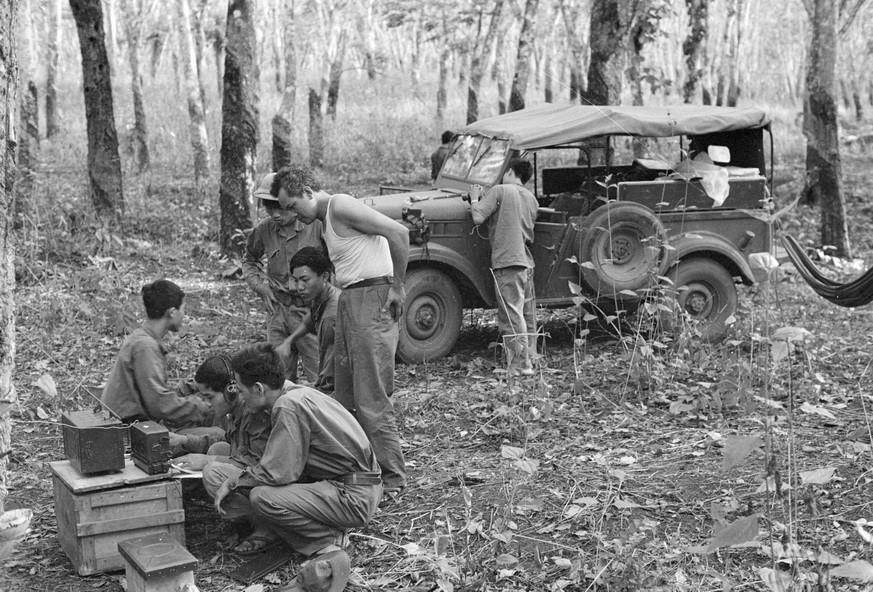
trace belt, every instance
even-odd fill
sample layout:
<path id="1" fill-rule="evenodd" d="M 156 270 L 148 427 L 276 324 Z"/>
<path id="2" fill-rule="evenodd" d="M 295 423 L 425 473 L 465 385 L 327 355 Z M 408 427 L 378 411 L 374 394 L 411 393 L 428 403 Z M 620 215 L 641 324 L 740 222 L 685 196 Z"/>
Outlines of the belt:
<path id="1" fill-rule="evenodd" d="M 382 483 L 382 481 L 380 473 L 374 472 L 356 472 L 343 475 L 336 478 L 335 480 L 347 485 L 378 485 Z"/>
<path id="2" fill-rule="evenodd" d="M 392 277 L 387 276 L 383 276 L 362 280 L 351 284 L 342 289 L 349 289 L 369 287 L 383 285 L 389 285 L 393 283 Z"/>

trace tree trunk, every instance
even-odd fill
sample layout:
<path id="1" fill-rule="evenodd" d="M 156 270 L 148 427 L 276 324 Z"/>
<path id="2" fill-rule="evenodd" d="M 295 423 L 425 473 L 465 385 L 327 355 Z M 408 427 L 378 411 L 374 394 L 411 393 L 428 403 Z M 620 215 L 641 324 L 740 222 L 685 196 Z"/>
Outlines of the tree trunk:
<path id="1" fill-rule="evenodd" d="M 32 79 L 35 66 L 34 53 L 32 46 L 34 32 L 32 20 L 31 0 L 22 0 L 20 7 L 20 23 L 18 29 L 19 36 L 18 41 L 19 85 L 21 91 L 19 103 L 19 138 L 17 160 L 18 172 L 14 195 L 14 225 L 16 229 L 22 228 L 33 216 L 33 198 L 39 150 L 38 97 L 36 85 Z"/>
<path id="2" fill-rule="evenodd" d="M 88 166 L 91 198 L 98 216 L 103 224 L 114 224 L 119 222 L 124 209 L 121 166 L 118 148 L 118 139 L 115 124 L 110 69 L 104 42 L 103 18 L 100 0 L 69 0 L 76 24 L 82 59 L 83 81 L 88 143 Z"/>
<path id="3" fill-rule="evenodd" d="M 329 73 L 329 81 L 327 91 L 327 96 L 326 115 L 334 122 L 336 118 L 337 106 L 339 96 L 341 77 L 344 64 L 347 41 L 347 34 L 344 29 L 340 34 L 337 47 L 336 54 L 330 64 Z"/>
<path id="4" fill-rule="evenodd" d="M 46 136 L 51 139 L 60 131 L 57 94 L 57 85 L 59 58 L 59 48 L 61 44 L 61 38 L 62 30 L 61 26 L 62 4 L 65 0 L 49 0 L 47 53 L 46 60 L 46 95 L 45 100 L 46 122 Z"/>
<path id="5" fill-rule="evenodd" d="M 727 45 L 727 53 L 725 64 L 727 69 L 726 76 L 727 82 L 726 105 L 732 107 L 736 106 L 740 96 L 739 77 L 739 67 L 738 62 L 740 54 L 740 46 L 742 38 L 741 26 L 743 22 L 743 15 L 744 5 L 743 0 L 733 0 L 729 5 L 729 16 L 733 15 L 730 20 L 733 24 L 729 41 Z"/>
<path id="6" fill-rule="evenodd" d="M 222 253 L 227 256 L 239 255 L 244 247 L 245 239 L 241 231 L 251 228 L 251 196 L 255 182 L 257 149 L 259 138 L 258 88 L 259 70 L 256 58 L 256 38 L 254 20 L 253 0 L 229 0 L 227 11 L 227 24 L 222 111 L 221 174 L 219 204 L 220 208 L 220 242 Z"/>
<path id="7" fill-rule="evenodd" d="M 130 0 L 123 4 L 125 13 L 124 18 L 127 40 L 127 51 L 131 77 L 131 85 L 134 122 L 130 138 L 136 173 L 141 173 L 150 167 L 150 155 L 148 145 L 148 131 L 143 96 L 142 77 L 140 72 L 139 53 L 142 14 L 141 12 L 141 0 L 134 1 Z"/>
<path id="8" fill-rule="evenodd" d="M 309 141 L 310 163 L 311 167 L 322 167 L 324 160 L 324 146 L 323 117 L 321 108 L 322 102 L 322 97 L 320 93 L 310 86 L 308 97 L 309 121 Z"/>
<path id="9" fill-rule="evenodd" d="M 221 30 L 216 27 L 212 32 L 211 43 L 216 64 L 217 92 L 219 99 L 222 99 L 224 87 L 223 81 L 224 77 L 225 49 L 225 37 Z"/>
<path id="10" fill-rule="evenodd" d="M 577 28 L 577 13 L 571 2 L 560 0 L 559 5 L 568 41 L 569 49 L 567 58 L 569 65 L 569 90 L 571 102 L 581 101 L 587 88 L 585 76 L 583 75 L 587 40 Z"/>
<path id="11" fill-rule="evenodd" d="M 836 256 L 851 257 L 851 250 L 848 233 L 845 203 L 841 185 L 841 162 L 838 137 L 836 89 L 837 40 L 836 36 L 837 22 L 836 6 L 832 0 L 814 0 L 810 23 L 811 34 L 807 83 L 807 118 L 804 127 L 807 134 L 806 179 L 805 197 L 807 203 L 820 205 L 821 214 L 821 237 L 822 245 L 834 247 Z"/>
<path id="12" fill-rule="evenodd" d="M 12 224 L 8 218 L 13 198 L 13 187 L 16 166 L 15 155 L 17 117 L 15 117 L 17 104 L 18 84 L 16 0 L 0 0 L 0 186 L 0 268 L 0 514 L 4 512 L 8 489 L 8 465 L 11 448 L 12 423 L 10 414 L 17 404 L 17 394 L 12 380 L 15 352 L 14 281 L 13 249 L 11 231 Z"/>
<path id="13" fill-rule="evenodd" d="M 857 79 L 853 79 L 851 84 L 852 96 L 855 114 L 856 121 L 861 122 L 864 118 L 864 111 Z"/>
<path id="14" fill-rule="evenodd" d="M 687 71 L 685 84 L 683 88 L 684 103 L 693 103 L 697 95 L 697 91 L 703 71 L 702 63 L 706 61 L 706 44 L 708 33 L 708 0 L 686 0 L 686 6 L 690 25 L 688 34 L 682 46 Z"/>
<path id="15" fill-rule="evenodd" d="M 164 31 L 158 30 L 150 35 L 148 39 L 150 43 L 150 70 L 149 70 L 151 79 L 154 80 L 162 57 L 164 48 L 166 44 L 167 35 Z"/>
<path id="16" fill-rule="evenodd" d="M 505 35 L 505 30 L 501 30 L 500 34 L 496 37 L 494 63 L 492 69 L 492 78 L 496 83 L 497 88 L 498 114 L 502 114 L 506 113 L 507 107 L 507 99 L 505 70 L 503 50 L 505 45 L 504 41 Z"/>
<path id="17" fill-rule="evenodd" d="M 437 93 L 436 116 L 438 122 L 442 123 L 447 102 L 447 91 L 448 69 L 449 49 L 446 47 L 441 50 L 439 61 L 439 79 Z"/>
<path id="18" fill-rule="evenodd" d="M 553 57 L 551 49 L 547 47 L 545 50 L 546 54 L 544 62 L 544 101 L 547 103 L 552 103 L 554 99 L 553 94 L 553 65 L 552 63 Z"/>
<path id="19" fill-rule="evenodd" d="M 105 39 L 107 54 L 111 69 L 115 69 L 117 62 L 116 57 L 118 44 L 117 41 L 117 29 L 115 11 L 115 0 L 103 0 L 105 6 L 104 17 L 104 23 L 106 35 Z"/>
<path id="20" fill-rule="evenodd" d="M 585 103 L 595 105 L 616 105 L 620 104 L 624 63 L 624 53 L 622 43 L 622 25 L 618 0 L 593 0 L 591 7 L 590 30 L 590 59 L 585 97 Z"/>
<path id="21" fill-rule="evenodd" d="M 480 47 L 474 47 L 471 59 L 470 83 L 468 87 L 466 124 L 469 124 L 479 119 L 479 95 L 486 61 L 494 38 L 499 28 L 503 4 L 503 0 L 496 0 L 493 6 L 487 33 Z"/>
<path id="22" fill-rule="evenodd" d="M 283 31 L 285 53 L 284 60 L 285 67 L 284 86 L 280 106 L 272 121 L 272 158 L 273 170 L 277 171 L 283 167 L 291 164 L 293 160 L 292 141 L 296 97 L 297 75 L 297 60 L 295 2 L 291 0 L 288 4 L 286 11 L 282 16 L 284 24 Z"/>
<path id="23" fill-rule="evenodd" d="M 204 114 L 208 113 L 209 107 L 207 100 L 204 81 L 205 77 L 205 57 L 206 35 L 204 25 L 210 2 L 209 0 L 199 0 L 200 4 L 197 8 L 192 20 L 192 24 L 196 48 L 197 80 Z"/>
<path id="24" fill-rule="evenodd" d="M 201 88 L 198 80 L 196 50 L 194 40 L 190 26 L 191 20 L 191 14 L 189 0 L 177 0 L 179 23 L 178 32 L 180 45 L 179 50 L 184 67 L 184 75 L 187 97 L 190 139 L 194 160 L 194 177 L 198 191 L 202 190 L 204 183 L 208 179 L 210 166 L 207 132 L 203 107 L 201 100 Z"/>
<path id="25" fill-rule="evenodd" d="M 516 65 L 510 93 L 509 107 L 510 111 L 516 111 L 525 108 L 525 97 L 531 66 L 531 52 L 535 31 L 538 0 L 526 0 L 518 42 Z"/>

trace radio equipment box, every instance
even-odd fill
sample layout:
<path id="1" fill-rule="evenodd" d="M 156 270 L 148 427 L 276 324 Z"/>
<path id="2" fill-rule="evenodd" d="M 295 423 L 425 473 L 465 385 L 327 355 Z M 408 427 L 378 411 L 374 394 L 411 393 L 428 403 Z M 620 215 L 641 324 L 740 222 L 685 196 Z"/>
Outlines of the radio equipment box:
<path id="1" fill-rule="evenodd" d="M 171 458 L 172 458 L 169 440 L 169 432 L 167 428 L 155 422 L 140 422 L 130 425 L 130 431 L 131 456 L 135 465 L 141 470 L 151 475 L 169 472 Z"/>
<path id="2" fill-rule="evenodd" d="M 89 410 L 64 412 L 61 416 L 62 430 L 65 455 L 76 470 L 85 475 L 120 470 L 124 468 L 124 440 L 127 434 L 127 427 L 107 412 L 97 412 Z"/>

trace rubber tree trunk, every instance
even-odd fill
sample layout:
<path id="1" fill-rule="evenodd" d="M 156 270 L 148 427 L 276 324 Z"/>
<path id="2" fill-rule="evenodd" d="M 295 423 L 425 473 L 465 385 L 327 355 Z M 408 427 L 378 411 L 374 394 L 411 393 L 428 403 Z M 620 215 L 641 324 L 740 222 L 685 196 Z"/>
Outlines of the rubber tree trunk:
<path id="1" fill-rule="evenodd" d="M 590 59 L 587 80 L 587 89 L 584 103 L 596 105 L 619 105 L 625 64 L 622 36 L 623 29 L 618 0 L 593 0 L 591 6 L 590 29 Z"/>
<path id="2" fill-rule="evenodd" d="M 19 79 L 20 94 L 19 107 L 19 131 L 17 160 L 18 170 L 14 196 L 14 225 L 17 230 L 27 226 L 28 221 L 33 221 L 33 202 L 36 168 L 39 156 L 38 94 L 36 85 L 32 78 L 36 62 L 33 45 L 32 0 L 22 0 L 19 11 L 18 44 Z"/>
<path id="3" fill-rule="evenodd" d="M 516 64 L 510 93 L 509 106 L 509 111 L 516 111 L 525 108 L 525 95 L 531 68 L 531 56 L 536 24 L 536 16 L 538 0 L 526 0 L 518 42 Z"/>
<path id="4" fill-rule="evenodd" d="M 295 27 L 295 2 L 291 0 L 287 5 L 285 12 L 281 15 L 283 19 L 283 31 L 285 55 L 284 59 L 285 75 L 280 106 L 271 123 L 272 131 L 272 160 L 273 170 L 277 171 L 283 167 L 292 164 L 293 158 L 292 143 L 297 84 L 297 51 Z"/>
<path id="5" fill-rule="evenodd" d="M 98 217 L 102 223 L 111 225 L 119 222 L 124 209 L 121 165 L 118 148 L 118 138 L 115 124 L 110 69 L 104 41 L 102 5 L 100 0 L 69 0 L 76 24 L 82 59 L 84 95 L 88 142 L 88 167 L 91 197 Z"/>
<path id="6" fill-rule="evenodd" d="M 61 44 L 61 35 L 62 31 L 61 24 L 62 6 L 65 0 L 49 0 L 48 7 L 48 31 L 46 65 L 46 95 L 45 100 L 46 122 L 46 136 L 52 139 L 60 130 L 60 118 L 58 110 L 57 87 L 59 59 L 59 48 Z"/>
<path id="7" fill-rule="evenodd" d="M 256 173 L 255 169 L 259 134 L 258 92 L 259 70 L 256 58 L 257 54 L 253 0 L 230 0 L 228 4 L 226 28 L 226 47 L 224 67 L 222 112 L 222 135 L 220 153 L 221 173 L 219 203 L 220 209 L 220 244 L 222 253 L 228 256 L 240 255 L 245 241 L 243 231 L 252 227 L 251 212 L 251 197 L 254 186 Z"/>
<path id="8" fill-rule="evenodd" d="M 577 27 L 577 8 L 570 0 L 560 0 L 559 5 L 569 47 L 568 57 L 569 83 L 570 102 L 581 101 L 587 88 L 587 81 L 583 73 L 585 69 L 586 57 L 586 51 L 588 40 Z"/>
<path id="9" fill-rule="evenodd" d="M 309 123 L 309 142 L 310 164 L 313 167 L 322 167 L 324 160 L 324 131 L 322 108 L 322 97 L 320 93 L 310 86 L 308 97 Z"/>
<path id="10" fill-rule="evenodd" d="M 502 12 L 503 0 L 495 0 L 492 11 L 487 32 L 481 46 L 474 47 L 471 59 L 471 70 L 467 96 L 467 110 L 466 123 L 469 124 L 479 119 L 479 95 L 486 61 L 494 38 L 498 30 Z"/>
<path id="11" fill-rule="evenodd" d="M 492 70 L 492 79 L 496 82 L 498 107 L 498 114 L 504 114 L 507 110 L 507 102 L 506 79 L 504 59 L 505 38 L 505 31 L 502 30 L 498 36 L 495 45 L 494 64 Z"/>
<path id="12" fill-rule="evenodd" d="M 851 257 L 845 204 L 841 183 L 841 161 L 838 137 L 836 91 L 837 37 L 837 10 L 833 0 L 814 0 L 810 24 L 811 35 L 807 79 L 807 95 L 804 127 L 807 139 L 805 200 L 808 204 L 819 204 L 821 216 L 820 232 L 822 244 L 834 247 L 836 256 Z"/>
<path id="13" fill-rule="evenodd" d="M 198 191 L 202 189 L 209 175 L 210 163 L 207 131 L 204 110 L 201 98 L 201 87 L 199 83 L 195 42 L 191 29 L 191 13 L 189 0 L 177 0 L 179 22 L 178 27 L 180 54 L 184 68 L 184 76 L 189 119 L 189 127 L 190 141 L 194 158 L 194 177 Z"/>
<path id="14" fill-rule="evenodd" d="M 347 45 L 347 34 L 344 29 L 340 34 L 337 46 L 336 54 L 330 64 L 328 81 L 327 94 L 326 114 L 333 122 L 336 119 L 337 107 L 340 90 L 340 83 L 344 64 Z"/>
<path id="15" fill-rule="evenodd" d="M 18 83 L 17 42 L 17 21 L 16 0 L 0 0 L 0 514 L 4 512 L 8 489 L 8 465 L 11 442 L 12 423 L 10 413 L 17 405 L 17 396 L 12 379 L 15 352 L 14 279 L 12 237 L 10 233 L 12 226 L 8 217 L 11 208 L 16 165 L 15 152 L 18 119 L 15 115 L 17 106 Z"/>
<path id="16" fill-rule="evenodd" d="M 132 149 L 135 169 L 139 174 L 150 168 L 150 154 L 148 146 L 148 129 L 145 109 L 139 53 L 141 34 L 141 2 L 137 0 L 123 3 L 124 17 L 127 40 L 127 54 L 131 77 L 131 87 L 134 122 L 130 140 Z"/>
<path id="17" fill-rule="evenodd" d="M 709 0 L 686 0 L 686 8 L 689 19 L 689 32 L 682 46 L 686 68 L 686 79 L 683 89 L 683 98 L 685 103 L 694 103 L 703 73 L 703 65 L 706 60 L 706 46 L 708 34 L 708 14 Z"/>
<path id="18" fill-rule="evenodd" d="M 447 104 L 447 92 L 448 70 L 449 49 L 445 48 L 440 52 L 439 63 L 439 72 L 436 107 L 436 117 L 439 122 L 442 122 Z"/>

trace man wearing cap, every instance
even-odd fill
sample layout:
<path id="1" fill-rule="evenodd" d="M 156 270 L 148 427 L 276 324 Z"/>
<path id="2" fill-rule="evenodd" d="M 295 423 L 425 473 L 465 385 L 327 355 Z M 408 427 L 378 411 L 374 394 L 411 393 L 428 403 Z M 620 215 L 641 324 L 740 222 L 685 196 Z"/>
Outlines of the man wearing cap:
<path id="1" fill-rule="evenodd" d="M 254 194 L 264 206 L 268 216 L 255 227 L 248 238 L 242 265 L 243 275 L 247 283 L 262 299 L 269 316 L 267 326 L 266 341 L 278 347 L 300 325 L 308 309 L 298 293 L 289 268 L 290 259 L 299 249 L 309 246 L 321 248 L 322 226 L 320 222 L 313 224 L 304 224 L 297 219 L 297 214 L 281 207 L 276 197 L 269 193 L 275 174 L 271 172 L 262 179 Z M 297 380 L 297 366 L 299 357 L 307 378 L 313 382 L 317 379 L 319 362 L 317 338 L 313 335 L 308 334 L 295 341 L 290 350 L 290 356 L 284 360 L 288 379 Z"/>
<path id="2" fill-rule="evenodd" d="M 387 498 L 394 498 L 406 487 L 407 477 L 394 410 L 390 398 L 394 388 L 394 361 L 399 335 L 399 321 L 405 296 L 404 283 L 409 247 L 408 228 L 347 194 L 330 195 L 322 190 L 308 167 L 285 167 L 277 172 L 271 190 L 283 206 L 294 211 L 303 223 L 324 224 L 324 238 L 330 259 L 334 266 L 336 282 L 342 289 L 337 308 L 335 333 L 334 396 L 346 409 L 352 411 L 371 442 L 381 467 Z"/>

